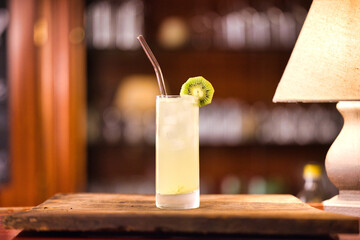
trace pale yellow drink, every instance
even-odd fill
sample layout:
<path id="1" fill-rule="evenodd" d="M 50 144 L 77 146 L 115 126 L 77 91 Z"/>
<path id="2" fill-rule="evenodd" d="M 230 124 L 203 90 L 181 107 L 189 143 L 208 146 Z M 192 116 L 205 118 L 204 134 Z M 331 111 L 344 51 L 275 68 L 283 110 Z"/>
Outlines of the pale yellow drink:
<path id="1" fill-rule="evenodd" d="M 195 208 L 199 206 L 199 125 L 199 113 L 198 100 L 192 96 L 188 95 L 186 96 L 170 96 L 164 97 L 158 96 L 156 100 L 156 206 L 163 208 Z"/>

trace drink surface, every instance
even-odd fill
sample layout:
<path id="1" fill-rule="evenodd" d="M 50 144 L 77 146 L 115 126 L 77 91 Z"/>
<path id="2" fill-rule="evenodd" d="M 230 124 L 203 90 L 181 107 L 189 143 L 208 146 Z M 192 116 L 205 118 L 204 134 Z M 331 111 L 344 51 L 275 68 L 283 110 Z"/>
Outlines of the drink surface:
<path id="1" fill-rule="evenodd" d="M 199 186 L 199 135 L 198 131 L 199 125 L 199 108 L 197 104 L 197 99 L 191 96 L 178 96 L 169 98 L 161 97 L 157 98 L 156 110 L 157 114 L 156 137 L 156 192 L 159 194 L 183 194 L 192 192 L 198 190 Z"/>

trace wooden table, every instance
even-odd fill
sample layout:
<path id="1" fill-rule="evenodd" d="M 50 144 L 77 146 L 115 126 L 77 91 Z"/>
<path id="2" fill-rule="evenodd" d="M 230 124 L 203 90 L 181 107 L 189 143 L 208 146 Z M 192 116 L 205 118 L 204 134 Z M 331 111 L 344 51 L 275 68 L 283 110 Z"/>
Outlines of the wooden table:
<path id="1" fill-rule="evenodd" d="M 108 233 L 103 231 L 97 232 L 75 232 L 71 233 L 67 232 L 54 232 L 52 231 L 45 233 L 30 232 L 26 231 L 10 229 L 5 229 L 2 223 L 0 225 L 0 239 L 3 240 L 19 240 L 52 239 L 56 240 L 65 239 L 72 239 L 76 240 L 83 239 L 104 239 L 102 238 L 111 239 L 145 239 L 149 240 L 160 239 L 172 239 L 175 235 L 176 239 L 194 239 L 194 237 L 205 239 L 240 239 L 238 238 L 244 239 L 292 239 L 292 237 L 299 239 L 332 239 L 331 236 L 319 235 L 312 238 L 311 236 L 289 236 L 284 238 L 284 235 L 280 236 L 275 234 L 267 236 L 263 235 L 254 235 L 250 234 L 240 235 L 229 234 L 225 235 L 209 234 L 204 235 L 184 234 L 176 235 L 169 233 L 161 234 L 160 235 L 148 233 L 144 234 L 134 233 L 127 234 L 121 233 Z M 23 208 L 0 208 L 0 219 L 13 213 L 31 209 L 25 207 Z M 349 235 L 338 235 L 339 238 L 344 240 L 351 239 L 360 239 L 360 235 L 347 234 Z M 37 207 L 36 209 L 54 206 L 54 201 L 51 200 Z M 211 197 L 218 198 L 214 195 L 211 196 L 203 197 L 203 205 L 207 205 L 207 201 L 211 201 Z M 227 196 L 221 195 L 224 202 L 232 200 L 232 196 Z M 319 204 L 309 204 L 312 206 L 321 209 L 323 205 Z M 92 195 L 85 195 L 85 197 L 94 197 Z M 247 196 L 243 196 L 243 199 L 248 199 Z M 74 195 L 76 199 L 80 196 Z M 152 199 L 148 195 L 147 198 Z M 18 216 L 23 216 L 22 213 Z M 269 198 L 269 195 L 265 196 Z M 73 196 L 69 197 L 73 199 Z M 64 204 L 63 206 L 60 208 L 64 208 Z M 81 197 L 84 197 L 82 194 Z"/>
<path id="2" fill-rule="evenodd" d="M 2 225 L 2 220 L 4 216 L 18 212 L 25 211 L 31 209 L 31 207 L 13 207 L 11 208 L 0 208 L 0 239 L 3 240 L 10 240 L 15 239 L 17 235 L 21 232 L 21 230 L 13 229 L 5 229 L 3 223 Z"/>

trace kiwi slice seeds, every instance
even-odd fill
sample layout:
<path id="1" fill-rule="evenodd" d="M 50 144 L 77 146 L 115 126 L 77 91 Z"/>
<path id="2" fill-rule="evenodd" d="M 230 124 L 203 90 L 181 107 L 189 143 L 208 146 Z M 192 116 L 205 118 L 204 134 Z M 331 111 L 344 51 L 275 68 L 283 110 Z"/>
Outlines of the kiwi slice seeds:
<path id="1" fill-rule="evenodd" d="M 191 95 L 199 98 L 199 106 L 201 107 L 211 103 L 214 93 L 214 89 L 211 83 L 201 76 L 197 76 L 199 77 L 194 77 L 190 78 L 182 85 L 180 93 L 181 96 L 186 95 Z"/>

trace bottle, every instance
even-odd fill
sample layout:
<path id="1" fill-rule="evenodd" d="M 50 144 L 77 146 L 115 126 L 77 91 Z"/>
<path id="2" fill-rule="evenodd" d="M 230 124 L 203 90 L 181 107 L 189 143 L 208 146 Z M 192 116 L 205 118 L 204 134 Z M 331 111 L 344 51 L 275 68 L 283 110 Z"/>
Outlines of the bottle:
<path id="1" fill-rule="evenodd" d="M 322 169 L 320 165 L 316 164 L 306 164 L 303 171 L 303 177 L 305 181 L 304 186 L 303 188 L 298 195 L 298 197 L 301 201 L 306 202 L 320 202 L 324 200 L 324 192 L 323 192 L 321 179 L 322 173 Z"/>

